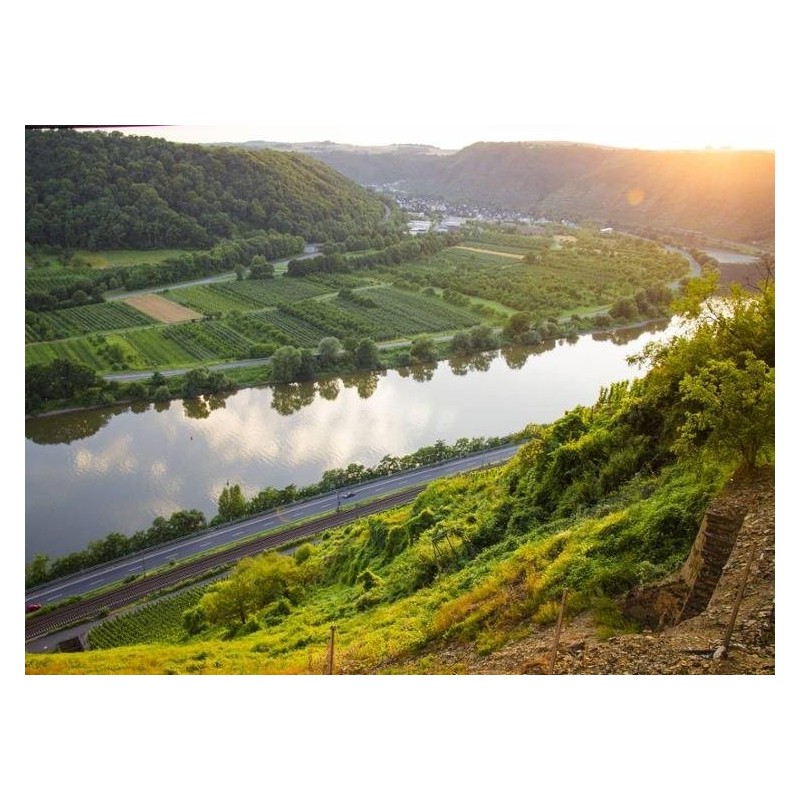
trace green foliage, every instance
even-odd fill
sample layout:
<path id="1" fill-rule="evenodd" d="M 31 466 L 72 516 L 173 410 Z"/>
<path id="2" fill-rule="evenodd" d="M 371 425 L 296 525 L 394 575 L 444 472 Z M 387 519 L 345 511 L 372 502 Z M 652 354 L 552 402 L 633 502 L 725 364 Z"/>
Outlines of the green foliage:
<path id="1" fill-rule="evenodd" d="M 423 335 L 414 339 L 411 344 L 410 353 L 413 360 L 420 362 L 431 362 L 436 361 L 436 346 L 433 337 L 428 335 Z"/>
<path id="2" fill-rule="evenodd" d="M 91 630 L 87 636 L 91 649 L 105 649 L 151 642 L 172 643 L 184 641 L 187 633 L 194 634 L 199 633 L 203 628 L 203 618 L 194 606 L 204 590 L 199 586 L 148 604 L 136 610 L 108 619 Z"/>
<path id="3" fill-rule="evenodd" d="M 238 483 L 231 486 L 226 485 L 221 492 L 218 501 L 218 513 L 216 518 L 212 521 L 215 525 L 218 522 L 224 522 L 236 519 L 245 515 L 247 511 L 247 504 L 241 488 Z"/>
<path id="4" fill-rule="evenodd" d="M 741 369 L 733 360 L 711 361 L 694 375 L 688 375 L 680 382 L 681 398 L 689 409 L 675 445 L 676 452 L 683 453 L 692 451 L 702 444 L 725 455 L 731 454 L 739 458 L 747 469 L 754 470 L 760 453 L 771 455 L 774 450 L 775 418 L 775 369 L 748 352 L 744 356 L 744 364 Z"/>
<path id="5" fill-rule="evenodd" d="M 211 148 L 173 143 L 158 139 L 92 132 L 28 130 L 25 143 L 26 185 L 26 241 L 34 245 L 46 244 L 72 248 L 153 248 L 169 246 L 205 247 L 222 238 L 267 230 L 300 236 L 308 240 L 344 239 L 351 234 L 371 236 L 384 228 L 384 208 L 378 199 L 313 158 L 266 149 L 255 154 L 232 148 Z"/>
<path id="6" fill-rule="evenodd" d="M 301 572 L 293 559 L 273 551 L 260 556 L 244 559 L 237 563 L 228 578 L 213 585 L 199 601 L 206 618 L 211 624 L 226 626 L 231 629 L 246 624 L 249 615 L 265 608 L 282 597 L 292 602 L 300 597 L 302 590 Z"/>

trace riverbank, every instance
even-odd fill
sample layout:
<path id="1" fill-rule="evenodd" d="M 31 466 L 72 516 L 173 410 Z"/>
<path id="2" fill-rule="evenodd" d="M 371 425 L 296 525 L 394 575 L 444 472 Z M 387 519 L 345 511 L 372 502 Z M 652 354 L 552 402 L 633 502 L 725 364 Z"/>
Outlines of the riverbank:
<path id="1" fill-rule="evenodd" d="M 199 395 L 183 393 L 184 376 L 195 370 L 206 370 L 211 373 L 221 373 L 233 386 L 221 391 L 223 395 L 243 389 L 267 386 L 287 386 L 296 382 L 275 381 L 270 374 L 271 358 L 264 358 L 202 365 L 171 370 L 104 375 L 100 377 L 114 393 L 111 402 L 84 404 L 52 402 L 36 412 L 26 413 L 25 420 L 128 406 L 145 402 L 154 403 L 194 399 Z M 412 339 L 377 343 L 376 347 L 381 355 L 380 362 L 373 370 L 317 366 L 311 380 L 357 379 L 372 372 L 383 373 L 389 369 L 423 368 L 447 361 L 468 361 L 504 350 L 520 346 L 512 342 L 498 342 L 498 347 L 466 353 L 453 353 L 449 345 L 455 334 L 432 335 L 436 359 L 428 361 L 415 360 L 411 355 Z M 544 339 L 539 346 L 551 350 L 560 341 L 573 340 L 581 336 L 615 336 L 635 332 L 648 327 L 669 324 L 669 317 L 661 316 L 637 320 L 628 324 L 611 327 L 594 327 Z M 153 376 L 160 376 L 167 391 L 156 397 L 154 392 L 126 394 L 123 387 L 138 384 L 153 387 Z M 495 328 L 492 333 L 499 338 L 502 334 L 502 328 Z M 606 310 L 597 310 L 594 315 L 604 314 Z"/>

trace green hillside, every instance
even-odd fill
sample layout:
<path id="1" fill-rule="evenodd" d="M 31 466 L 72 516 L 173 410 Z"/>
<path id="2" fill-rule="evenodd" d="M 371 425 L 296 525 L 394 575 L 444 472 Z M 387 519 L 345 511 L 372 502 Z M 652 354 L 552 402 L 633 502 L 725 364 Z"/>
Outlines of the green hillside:
<path id="1" fill-rule="evenodd" d="M 450 673 L 465 667 L 445 654 L 453 644 L 468 644 L 483 655 L 556 620 L 564 590 L 568 590 L 567 616 L 588 615 L 599 636 L 635 631 L 636 624 L 623 616 L 621 599 L 632 589 L 668 576 L 685 560 L 707 505 L 735 471 L 746 476 L 774 458 L 774 284 L 766 283 L 754 296 L 735 290 L 715 315 L 700 316 L 697 302 L 684 304 L 695 330 L 669 343 L 652 345 L 643 355 L 651 370 L 637 382 L 607 387 L 592 407 L 577 407 L 551 425 L 528 427 L 528 441 L 509 465 L 434 483 L 411 505 L 332 530 L 287 556 L 274 553 L 241 562 L 228 577 L 210 586 L 201 597 L 163 607 L 165 611 L 102 626 L 92 635 L 101 650 L 75 654 L 26 655 L 26 673 L 322 673 L 326 667 L 326 652 L 332 627 L 337 635 L 336 671 L 351 673 Z M 688 296 L 702 297 L 703 283 L 694 283 Z"/>
<path id="2" fill-rule="evenodd" d="M 348 235 L 375 232 L 381 225 L 386 210 L 382 203 L 359 186 L 314 159 L 301 154 L 270 151 L 249 152 L 238 149 L 170 143 L 165 140 L 112 133 L 26 129 L 25 151 L 26 187 L 26 245 L 90 249 L 211 248 L 218 240 L 252 235 L 265 231 L 296 235 L 308 241 L 344 240 Z"/>

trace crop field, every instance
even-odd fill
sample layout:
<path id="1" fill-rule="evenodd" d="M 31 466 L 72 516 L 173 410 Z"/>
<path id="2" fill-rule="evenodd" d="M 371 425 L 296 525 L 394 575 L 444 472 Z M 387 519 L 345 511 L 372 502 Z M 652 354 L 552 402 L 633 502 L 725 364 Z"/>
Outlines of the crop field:
<path id="1" fill-rule="evenodd" d="M 323 337 L 369 338 L 376 342 L 466 329 L 482 323 L 497 325 L 515 311 L 530 311 L 536 319 L 607 310 L 617 298 L 633 295 L 637 290 L 683 277 L 688 271 L 685 259 L 648 241 L 622 236 L 581 231 L 556 243 L 554 237 L 526 237 L 492 232 L 411 263 L 296 278 L 279 277 L 262 280 L 234 280 L 173 288 L 154 294 L 48 312 L 26 311 L 26 365 L 68 357 L 101 372 L 129 369 L 156 370 L 236 359 L 268 356 L 283 344 L 315 349 Z M 37 276 L 42 287 L 57 279 L 55 269 L 28 270 L 27 280 Z M 154 320 L 177 320 L 190 313 L 194 321 L 159 324 Z"/>
<path id="2" fill-rule="evenodd" d="M 88 639 L 92 649 L 111 648 L 150 642 L 175 643 L 182 641 L 186 635 L 182 622 L 182 613 L 196 604 L 208 587 L 199 586 L 149 604 L 139 609 L 108 619 L 90 631 Z"/>
<path id="3" fill-rule="evenodd" d="M 75 339 L 69 339 L 46 343 L 36 343 L 25 346 L 25 363 L 27 367 L 35 364 L 45 364 L 57 359 L 67 359 L 81 363 L 98 371 L 106 370 L 109 366 L 109 360 L 99 350 L 96 344 L 88 336 Z"/>
<path id="4" fill-rule="evenodd" d="M 191 356 L 193 360 L 200 361 L 219 359 L 243 358 L 247 356 L 252 341 L 223 323 L 215 321 L 208 321 L 201 324 L 189 324 L 168 326 L 160 330 L 166 340 L 175 343 Z"/>
<path id="5" fill-rule="evenodd" d="M 115 330 L 153 324 L 153 319 L 139 311 L 123 303 L 113 302 L 106 302 L 46 312 L 40 312 L 37 316 L 40 324 L 36 328 L 26 324 L 26 342 L 32 342 L 66 338 L 94 332 Z"/>
<path id="6" fill-rule="evenodd" d="M 260 307 L 256 304 L 230 295 L 224 292 L 216 291 L 214 284 L 208 285 L 183 287 L 176 289 L 169 290 L 159 293 L 164 297 L 172 301 L 191 308 L 204 315 L 209 314 L 224 314 L 234 311 L 234 312 L 251 310 Z"/>
<path id="7" fill-rule="evenodd" d="M 361 296 L 369 298 L 375 304 L 375 308 L 366 308 L 346 301 L 336 300 L 335 304 L 351 315 L 367 324 L 372 326 L 376 338 L 391 339 L 403 336 L 412 336 L 427 332 L 438 332 L 468 328 L 486 321 L 470 309 L 458 308 L 432 296 L 405 291 L 391 287 L 362 291 Z"/>
<path id="8" fill-rule="evenodd" d="M 169 338 L 163 333 L 167 328 L 162 327 L 129 331 L 124 335 L 127 342 L 138 354 L 145 367 L 154 369 L 175 366 L 190 365 L 196 360 L 191 353 L 173 338 Z"/>
<path id="9" fill-rule="evenodd" d="M 261 311 L 247 314 L 233 313 L 228 315 L 225 319 L 226 327 L 238 332 L 255 343 L 262 344 L 273 344 L 277 346 L 296 343 L 288 334 L 268 321 L 266 312 Z"/>
<path id="10" fill-rule="evenodd" d="M 98 269 L 145 264 L 155 264 L 170 258 L 176 258 L 189 251 L 178 249 L 143 250 L 76 251 L 76 256 L 90 265 L 93 269 Z"/>
<path id="11" fill-rule="evenodd" d="M 505 251 L 495 250 L 464 245 L 459 245 L 453 249 L 464 250 L 470 252 L 480 253 L 498 256 L 505 258 L 518 259 L 522 259 L 526 253 L 514 253 Z"/>
<path id="12" fill-rule="evenodd" d="M 176 302 L 184 304 L 202 313 L 227 313 L 231 311 L 249 311 L 276 306 L 280 304 L 310 298 L 335 291 L 317 283 L 303 279 L 275 278 L 270 280 L 244 281 L 231 281 L 223 283 L 181 288 L 165 292 L 164 296 Z"/>
<path id="13" fill-rule="evenodd" d="M 313 313 L 311 321 L 295 314 L 293 308 L 291 313 L 286 309 L 274 309 L 263 312 L 261 316 L 265 321 L 276 328 L 296 346 L 310 348 L 316 347 L 319 341 L 324 337 L 337 334 L 331 333 L 329 328 L 318 325 L 313 319 Z"/>
<path id="14" fill-rule="evenodd" d="M 580 306 L 594 307 L 610 303 L 618 297 L 632 294 L 639 288 L 680 278 L 687 270 L 686 262 L 677 254 L 664 252 L 651 243 L 627 238 L 616 241 L 591 241 L 592 247 L 566 242 L 560 249 L 542 251 L 535 264 L 523 263 L 517 259 L 498 263 L 497 256 L 459 248 L 451 248 L 423 261 L 383 271 L 388 275 L 443 289 L 449 289 L 471 297 L 489 300 L 510 308 L 543 316 L 560 314 Z"/>
<path id="15" fill-rule="evenodd" d="M 161 296 L 153 294 L 131 296 L 122 301 L 137 310 L 148 315 L 159 322 L 168 323 L 181 322 L 199 318 L 200 314 Z"/>
<path id="16" fill-rule="evenodd" d="M 87 270 L 78 271 L 72 270 L 65 272 L 63 267 L 52 267 L 25 270 L 25 291 L 26 295 L 34 292 L 51 293 L 61 287 L 69 287 L 86 274 Z"/>

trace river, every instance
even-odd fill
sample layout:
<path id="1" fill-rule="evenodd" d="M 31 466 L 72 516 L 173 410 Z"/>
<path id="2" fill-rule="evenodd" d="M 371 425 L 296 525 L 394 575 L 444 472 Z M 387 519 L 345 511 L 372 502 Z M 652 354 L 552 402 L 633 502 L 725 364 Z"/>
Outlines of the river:
<path id="1" fill-rule="evenodd" d="M 372 467 L 386 455 L 403 455 L 440 440 L 452 445 L 458 438 L 501 436 L 520 430 L 530 423 L 550 423 L 575 406 L 594 404 L 601 386 L 640 375 L 640 370 L 626 361 L 651 340 L 664 338 L 677 330 L 675 322 L 609 334 L 587 335 L 534 348 L 497 351 L 468 360 L 445 362 L 411 371 L 391 371 L 288 387 L 244 389 L 223 398 L 153 404 L 44 417 L 26 421 L 25 465 L 26 563 L 38 552 L 55 557 L 79 550 L 114 530 L 128 535 L 180 509 L 200 509 L 209 520 L 216 512 L 216 500 L 227 483 L 238 483 L 248 498 L 267 486 L 306 485 L 319 481 L 324 471 L 357 462 Z"/>

